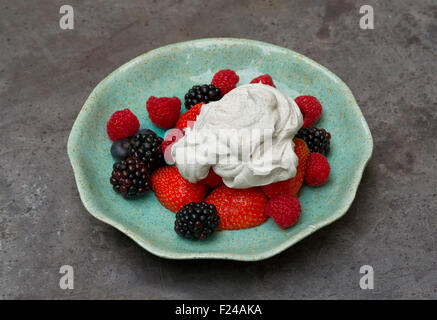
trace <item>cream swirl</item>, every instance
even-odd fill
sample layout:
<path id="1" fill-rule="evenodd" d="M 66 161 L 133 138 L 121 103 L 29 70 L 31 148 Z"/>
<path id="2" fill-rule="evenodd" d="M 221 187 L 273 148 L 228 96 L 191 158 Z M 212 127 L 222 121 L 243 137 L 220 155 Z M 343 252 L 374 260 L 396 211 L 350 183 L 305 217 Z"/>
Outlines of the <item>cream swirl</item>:
<path id="1" fill-rule="evenodd" d="M 171 153 L 181 175 L 191 182 L 196 182 L 206 177 L 211 166 L 216 173 L 222 177 L 226 186 L 233 188 L 245 188 L 264 185 L 288 179 L 295 176 L 298 159 L 294 151 L 294 145 L 292 139 L 303 124 L 302 115 L 294 100 L 273 87 L 261 84 L 246 84 L 231 91 L 220 100 L 204 105 L 193 127 L 185 129 L 185 135 L 172 146 Z"/>

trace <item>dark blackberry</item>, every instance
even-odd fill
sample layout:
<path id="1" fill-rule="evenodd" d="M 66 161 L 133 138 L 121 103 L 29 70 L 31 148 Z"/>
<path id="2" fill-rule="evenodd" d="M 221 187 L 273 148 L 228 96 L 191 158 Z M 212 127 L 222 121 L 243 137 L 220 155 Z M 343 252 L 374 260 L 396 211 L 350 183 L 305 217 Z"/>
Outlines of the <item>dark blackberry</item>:
<path id="1" fill-rule="evenodd" d="M 151 173 L 156 169 L 164 165 L 164 161 L 163 154 L 161 149 L 161 145 L 163 141 L 162 137 L 157 136 L 156 133 L 149 129 L 143 129 L 138 132 L 131 138 L 128 149 L 128 156 L 137 158 L 145 162 L 149 173 Z"/>
<path id="2" fill-rule="evenodd" d="M 204 103 L 208 103 L 208 102 L 220 100 L 221 96 L 221 92 L 220 89 L 211 84 L 206 84 L 202 85 L 196 85 L 191 88 L 185 95 L 185 106 L 188 110 L 194 105 L 204 102 Z"/>
<path id="3" fill-rule="evenodd" d="M 190 239 L 205 239 L 212 235 L 217 229 L 219 225 L 220 219 L 218 215 L 216 207 L 212 204 L 208 204 L 204 202 L 196 203 L 192 202 L 182 207 L 178 212 L 177 211 L 174 229 L 179 236 Z"/>
<path id="4" fill-rule="evenodd" d="M 330 149 L 330 141 L 331 137 L 330 133 L 323 129 L 319 129 L 315 127 L 307 127 L 305 128 L 301 128 L 296 135 L 296 138 L 301 138 L 307 143 L 308 147 L 311 152 L 317 152 L 323 154 L 325 157 L 329 153 Z"/>
<path id="5" fill-rule="evenodd" d="M 127 158 L 127 159 L 114 163 L 110 182 L 116 192 L 121 193 L 124 198 L 128 199 L 143 195 L 150 190 L 150 177 L 145 162 L 135 158 Z"/>

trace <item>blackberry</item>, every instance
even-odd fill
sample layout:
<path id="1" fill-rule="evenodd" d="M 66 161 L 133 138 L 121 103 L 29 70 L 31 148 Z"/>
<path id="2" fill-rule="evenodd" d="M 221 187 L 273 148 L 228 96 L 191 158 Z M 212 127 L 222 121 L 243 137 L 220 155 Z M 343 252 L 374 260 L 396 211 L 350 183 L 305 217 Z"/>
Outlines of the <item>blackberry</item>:
<path id="1" fill-rule="evenodd" d="M 196 85 L 191 88 L 185 95 L 185 106 L 188 110 L 194 105 L 204 102 L 204 103 L 208 103 L 208 102 L 220 100 L 221 96 L 221 92 L 219 88 L 211 84 L 206 84 L 202 85 Z"/>
<path id="2" fill-rule="evenodd" d="M 135 158 L 127 158 L 127 159 L 114 163 L 110 182 L 116 192 L 121 193 L 124 198 L 128 199 L 143 195 L 150 190 L 150 176 L 145 162 Z"/>
<path id="3" fill-rule="evenodd" d="M 179 236 L 190 239 L 205 239 L 212 235 L 217 229 L 219 225 L 220 218 L 218 215 L 216 207 L 212 204 L 208 204 L 204 202 L 196 203 L 192 202 L 185 205 L 177 212 L 176 217 L 174 230 Z"/>
<path id="4" fill-rule="evenodd" d="M 330 141 L 331 137 L 330 133 L 323 129 L 319 129 L 315 127 L 307 127 L 305 128 L 301 128 L 296 135 L 296 138 L 300 138 L 304 140 L 307 144 L 310 152 L 316 152 L 320 153 L 325 156 L 329 153 L 330 149 Z"/>
<path id="5" fill-rule="evenodd" d="M 128 156 L 133 157 L 145 162 L 149 173 L 151 173 L 156 169 L 164 165 L 164 161 L 163 154 L 161 149 L 161 145 L 163 141 L 162 137 L 157 136 L 156 133 L 149 129 L 143 129 L 136 133 L 131 139 L 128 148 Z"/>

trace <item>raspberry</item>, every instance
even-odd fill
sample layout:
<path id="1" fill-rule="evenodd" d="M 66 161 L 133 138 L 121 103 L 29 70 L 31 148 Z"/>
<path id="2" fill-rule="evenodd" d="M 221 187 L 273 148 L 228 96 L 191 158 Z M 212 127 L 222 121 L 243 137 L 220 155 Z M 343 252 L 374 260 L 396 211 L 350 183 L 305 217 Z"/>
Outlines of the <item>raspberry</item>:
<path id="1" fill-rule="evenodd" d="M 112 115 L 107 123 L 107 133 L 109 137 L 112 141 L 116 141 L 122 139 L 133 136 L 139 129 L 140 125 L 137 117 L 128 109 L 117 111 Z"/>
<path id="2" fill-rule="evenodd" d="M 328 180 L 330 172 L 330 166 L 328 161 L 326 157 L 319 153 L 313 151 L 310 155 L 308 162 L 304 180 L 305 184 L 315 187 L 322 186 Z"/>
<path id="3" fill-rule="evenodd" d="M 320 118 L 322 113 L 322 106 L 318 99 L 312 96 L 309 95 L 305 96 L 300 96 L 295 99 L 295 101 L 300 109 L 303 116 L 304 123 L 302 127 L 304 128 L 309 127 L 315 125 Z"/>
<path id="4" fill-rule="evenodd" d="M 177 121 L 179 117 L 181 108 L 181 102 L 179 98 L 175 97 L 170 98 L 166 97 L 159 98 L 152 96 L 147 100 L 146 105 L 150 120 L 156 125 L 161 128 L 166 129 L 172 128 Z"/>
<path id="5" fill-rule="evenodd" d="M 211 83 L 212 84 L 216 87 L 218 87 L 221 91 L 221 95 L 223 96 L 224 95 L 233 89 L 236 88 L 236 84 L 237 84 L 239 80 L 239 76 L 233 70 L 229 69 L 224 69 L 219 71 L 214 75 L 214 76 Z"/>
<path id="6" fill-rule="evenodd" d="M 259 76 L 253 79 L 250 83 L 261 83 L 267 85 L 269 85 L 276 88 L 270 75 L 266 74 Z"/>
<path id="7" fill-rule="evenodd" d="M 286 229 L 294 225 L 298 220 L 300 216 L 301 212 L 301 206 L 299 201 L 297 197 L 290 194 L 283 194 L 270 199 L 267 203 L 265 210 L 267 215 L 271 216 L 277 225 L 281 227 L 282 229 Z"/>

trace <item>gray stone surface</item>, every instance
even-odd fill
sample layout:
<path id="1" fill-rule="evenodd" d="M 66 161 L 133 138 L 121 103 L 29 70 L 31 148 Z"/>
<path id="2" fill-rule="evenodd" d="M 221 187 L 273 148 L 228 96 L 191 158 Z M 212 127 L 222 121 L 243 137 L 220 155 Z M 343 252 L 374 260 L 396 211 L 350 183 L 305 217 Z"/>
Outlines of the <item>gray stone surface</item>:
<path id="1" fill-rule="evenodd" d="M 250 1 L 69 1 L 75 10 L 75 30 L 64 31 L 59 28 L 59 8 L 64 1 L 1 0 L 0 5 L 0 260 L 0 299 L 57 298 L 276 298 L 280 299 L 339 298 L 437 298 L 437 187 L 437 99 L 436 95 L 437 67 L 437 4 L 435 0 L 361 1 L 344 0 Z M 74 120 L 88 95 L 101 79 L 125 62 L 149 50 L 174 42 L 215 36 L 250 38 L 277 44 L 297 51 L 319 62 L 341 77 L 352 89 L 373 133 L 375 145 L 374 156 L 366 170 L 354 203 L 344 218 L 318 232 L 281 254 L 265 261 L 250 263 L 226 261 L 174 261 L 161 259 L 146 252 L 120 232 L 96 220 L 86 212 L 80 201 L 66 151 L 67 139 Z M 75 269 L 75 290 L 65 292 L 59 288 L 59 267 L 70 263 Z M 375 30 L 362 30 L 358 27 L 360 4 L 372 4 L 375 11 Z M 364 264 L 373 265 L 375 272 L 375 290 L 362 291 L 359 286 L 359 268 Z"/>

